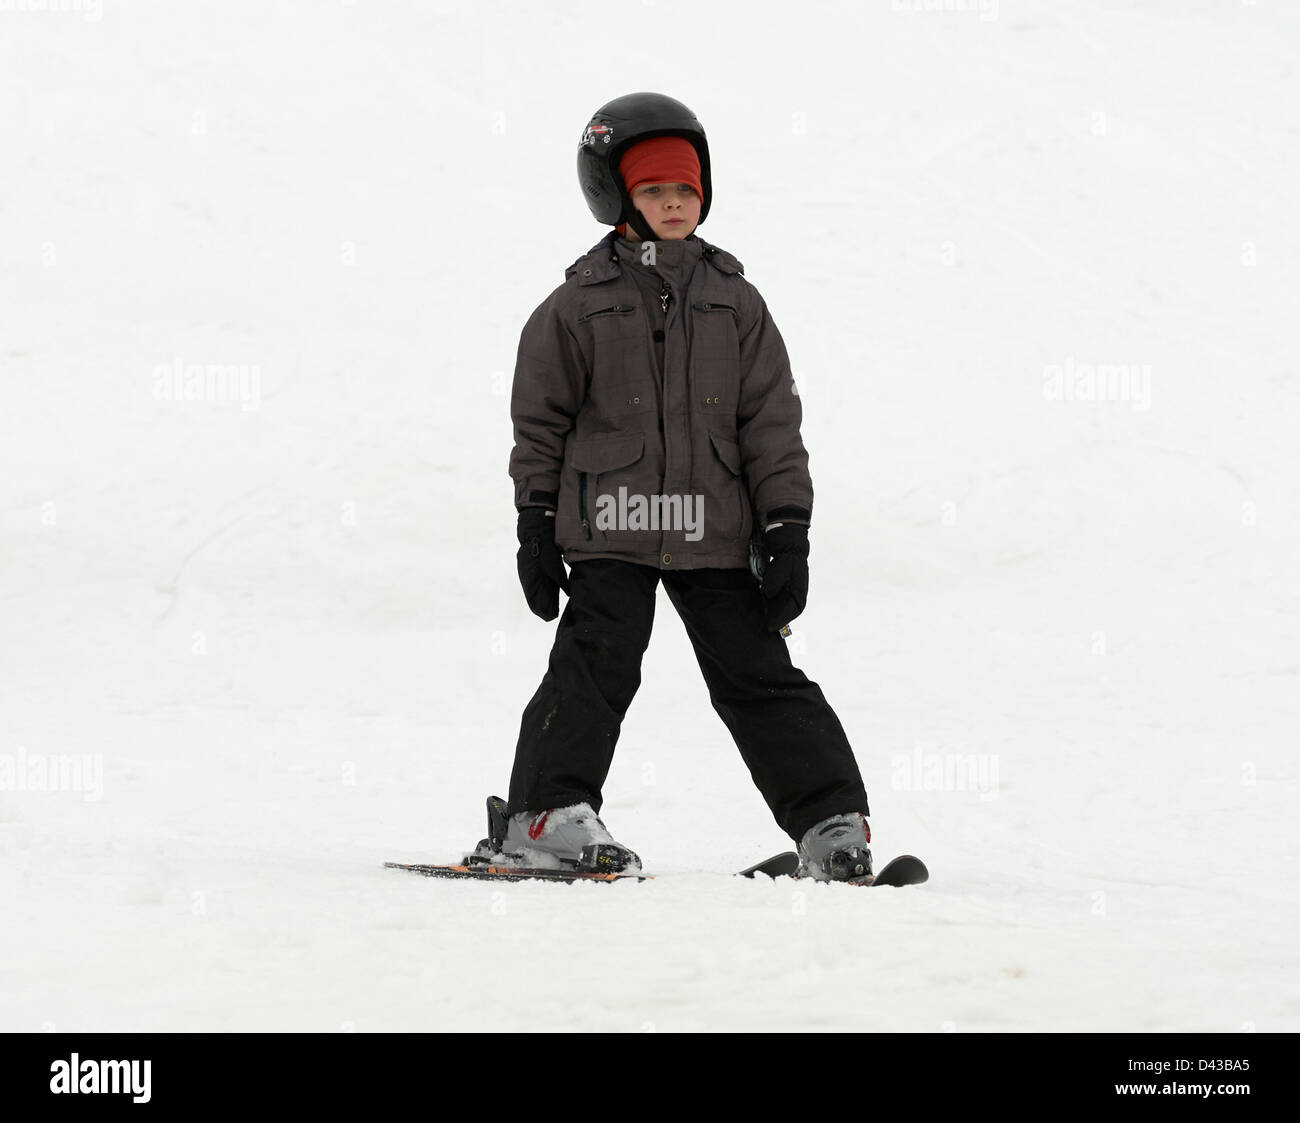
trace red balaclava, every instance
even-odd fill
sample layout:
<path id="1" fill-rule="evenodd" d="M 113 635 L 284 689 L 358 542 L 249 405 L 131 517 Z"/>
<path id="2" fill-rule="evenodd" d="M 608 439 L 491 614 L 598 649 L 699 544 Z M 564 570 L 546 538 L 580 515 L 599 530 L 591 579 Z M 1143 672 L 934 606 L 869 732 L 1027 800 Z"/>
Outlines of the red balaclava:
<path id="1" fill-rule="evenodd" d="M 661 136 L 635 143 L 624 152 L 619 161 L 619 172 L 629 197 L 641 185 L 647 183 L 685 183 L 691 186 L 699 197 L 703 198 L 700 163 L 695 147 L 687 139 L 677 136 Z M 620 236 L 628 237 L 628 225 L 625 221 L 616 228 Z"/>

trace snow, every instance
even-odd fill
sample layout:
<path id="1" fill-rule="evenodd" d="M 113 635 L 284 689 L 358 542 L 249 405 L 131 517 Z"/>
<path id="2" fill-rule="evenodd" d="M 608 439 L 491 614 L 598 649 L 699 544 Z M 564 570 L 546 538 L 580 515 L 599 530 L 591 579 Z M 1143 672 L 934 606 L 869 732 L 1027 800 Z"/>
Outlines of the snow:
<path id="1" fill-rule="evenodd" d="M 1296 11 L 1264 2 L 889 4 L 702 4 L 678 50 L 654 37 L 669 8 L 648 4 L 103 2 L 0 11 L 0 245 L 0 901 L 0 1030 L 1298 1030 L 1295 816 L 1300 689 L 1298 304 Z M 871 795 L 875 855 L 921 854 L 933 880 L 902 892 L 721 877 L 786 848 L 708 699 L 667 596 L 605 793 L 604 820 L 661 878 L 609 885 L 440 883 L 381 868 L 382 861 L 454 861 L 484 834 L 483 798 L 505 792 L 521 712 L 543 673 L 553 628 L 528 614 L 515 577 L 508 392 L 519 328 L 573 260 L 601 237 L 575 186 L 573 146 L 592 109 L 637 88 L 663 90 L 691 105 L 710 131 L 716 200 L 700 235 L 739 256 L 783 331 L 801 387 L 816 496 L 811 599 L 789 642 L 849 730 Z M 169 400 L 175 365 L 234 366 L 231 400 Z"/>

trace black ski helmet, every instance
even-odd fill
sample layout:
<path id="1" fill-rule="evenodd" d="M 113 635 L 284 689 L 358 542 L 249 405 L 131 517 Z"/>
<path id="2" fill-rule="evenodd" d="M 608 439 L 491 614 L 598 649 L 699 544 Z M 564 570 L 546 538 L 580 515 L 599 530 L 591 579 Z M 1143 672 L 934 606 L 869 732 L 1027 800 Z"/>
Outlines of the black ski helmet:
<path id="1" fill-rule="evenodd" d="M 657 136 L 674 135 L 687 139 L 696 150 L 700 164 L 700 183 L 703 193 L 699 224 L 703 223 L 709 211 L 712 193 L 708 144 L 703 127 L 690 109 L 672 97 L 652 92 L 639 92 L 618 97 L 597 110 L 584 130 L 578 147 L 577 168 L 581 189 L 593 215 L 602 225 L 615 225 L 626 221 L 642 236 L 652 240 L 655 236 L 632 203 L 618 170 L 618 163 L 624 151 L 634 143 Z"/>

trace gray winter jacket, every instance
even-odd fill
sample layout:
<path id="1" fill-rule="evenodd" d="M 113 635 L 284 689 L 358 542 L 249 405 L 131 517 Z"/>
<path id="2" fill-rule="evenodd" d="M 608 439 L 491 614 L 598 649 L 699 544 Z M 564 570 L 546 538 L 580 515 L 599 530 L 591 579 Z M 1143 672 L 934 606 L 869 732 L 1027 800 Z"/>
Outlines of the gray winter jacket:
<path id="1" fill-rule="evenodd" d="M 521 334 L 511 402 L 515 441 L 509 464 L 517 507 L 546 506 L 556 510 L 556 540 L 568 562 L 614 557 L 666 569 L 748 566 L 751 535 L 773 521 L 811 523 L 812 493 L 807 454 L 800 436 L 801 411 L 785 346 L 760 294 L 743 276 L 743 266 L 733 256 L 693 235 L 681 241 L 630 242 L 613 231 L 565 271 L 565 281 L 533 312 Z"/>

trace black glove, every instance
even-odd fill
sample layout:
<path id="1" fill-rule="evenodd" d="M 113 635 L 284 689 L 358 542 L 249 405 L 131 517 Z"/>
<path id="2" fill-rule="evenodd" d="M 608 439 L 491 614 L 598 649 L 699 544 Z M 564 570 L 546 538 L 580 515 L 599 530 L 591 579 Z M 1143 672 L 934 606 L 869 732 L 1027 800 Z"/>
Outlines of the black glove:
<path id="1" fill-rule="evenodd" d="M 569 585 L 561 554 L 556 544 L 554 512 L 542 507 L 529 507 L 519 510 L 517 533 L 520 547 L 517 553 L 517 565 L 520 582 L 530 609 L 534 614 L 547 621 L 554 620 L 559 614 L 559 591 L 562 587 L 568 594 Z"/>
<path id="2" fill-rule="evenodd" d="M 808 526 L 787 523 L 775 526 L 763 534 L 763 548 L 769 558 L 763 570 L 761 589 L 765 602 L 766 625 L 769 631 L 778 631 L 803 612 L 806 604 L 809 582 L 808 558 L 809 554 Z"/>

